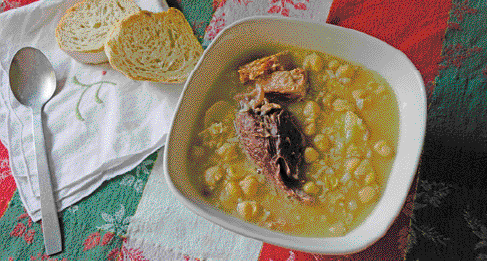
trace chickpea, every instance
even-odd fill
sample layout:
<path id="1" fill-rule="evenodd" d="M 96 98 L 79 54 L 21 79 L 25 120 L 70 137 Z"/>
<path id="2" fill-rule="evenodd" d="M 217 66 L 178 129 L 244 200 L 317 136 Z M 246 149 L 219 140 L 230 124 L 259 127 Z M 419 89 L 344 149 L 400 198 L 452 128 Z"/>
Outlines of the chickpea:
<path id="1" fill-rule="evenodd" d="M 335 73 L 334 74 L 333 70 L 325 70 L 324 76 L 323 77 L 323 81 L 325 82 L 330 79 L 336 78 Z"/>
<path id="2" fill-rule="evenodd" d="M 257 202 L 253 201 L 244 201 L 237 204 L 237 213 L 246 220 L 250 220 L 255 218 L 258 217 L 261 212 L 261 208 L 259 204 Z"/>
<path id="3" fill-rule="evenodd" d="M 214 187 L 221 179 L 224 175 L 225 174 L 223 169 L 219 166 L 215 166 L 208 168 L 205 172 L 205 178 L 206 184 L 210 186 L 210 187 Z"/>
<path id="4" fill-rule="evenodd" d="M 326 169 L 325 172 L 327 175 L 333 175 L 335 172 L 333 168 L 330 167 Z"/>
<path id="5" fill-rule="evenodd" d="M 237 156 L 236 144 L 226 143 L 224 143 L 220 148 L 216 150 L 216 153 L 220 156 L 221 156 L 224 161 L 228 161 L 236 158 Z"/>
<path id="6" fill-rule="evenodd" d="M 363 99 L 360 99 L 356 100 L 356 105 L 359 110 L 363 110 L 364 108 L 364 101 Z"/>
<path id="7" fill-rule="evenodd" d="M 340 99 L 336 99 L 333 103 L 332 105 L 335 111 L 340 111 L 351 110 L 352 108 L 350 104 L 347 100 Z"/>
<path id="8" fill-rule="evenodd" d="M 213 123 L 208 129 L 209 133 L 214 136 L 222 133 L 226 130 L 225 129 L 221 122 L 217 122 L 219 123 Z"/>
<path id="9" fill-rule="evenodd" d="M 304 131 L 305 134 L 308 135 L 314 135 L 316 132 L 316 124 L 314 123 L 310 123 L 309 125 L 305 126 Z"/>
<path id="10" fill-rule="evenodd" d="M 374 145 L 374 149 L 377 153 L 383 157 L 387 157 L 392 154 L 392 149 L 388 146 L 385 140 L 380 140 Z"/>
<path id="11" fill-rule="evenodd" d="M 375 180 L 375 176 L 374 172 L 371 172 L 369 173 L 365 176 L 364 181 L 365 185 L 369 185 L 373 183 Z"/>
<path id="12" fill-rule="evenodd" d="M 363 152 L 353 143 L 351 143 L 347 149 L 346 152 L 346 157 L 349 158 L 355 157 L 360 158 L 363 154 Z"/>
<path id="13" fill-rule="evenodd" d="M 241 169 L 235 168 L 231 166 L 226 169 L 227 177 L 228 179 L 233 180 L 238 180 L 244 177 L 247 173 L 247 172 Z"/>
<path id="14" fill-rule="evenodd" d="M 304 155 L 306 163 L 310 163 L 314 162 L 319 159 L 319 154 L 315 149 L 311 147 L 307 147 L 305 150 Z"/>
<path id="15" fill-rule="evenodd" d="M 355 97 L 353 98 L 357 100 L 359 99 L 363 99 L 366 95 L 366 91 L 362 89 L 358 89 L 353 91 L 352 92 L 352 96 Z"/>
<path id="16" fill-rule="evenodd" d="M 370 202 L 375 196 L 377 194 L 376 190 L 372 187 L 371 186 L 367 186 L 358 191 L 358 196 L 361 202 L 364 203 Z"/>
<path id="17" fill-rule="evenodd" d="M 326 94 L 322 100 L 323 105 L 326 106 L 331 107 L 333 102 L 334 101 L 336 97 L 333 94 L 329 93 L 327 94 Z"/>
<path id="18" fill-rule="evenodd" d="M 317 195 L 320 191 L 320 187 L 314 182 L 310 181 L 306 183 L 305 183 L 303 187 L 303 191 L 308 194 L 313 195 Z"/>
<path id="19" fill-rule="evenodd" d="M 321 178 L 325 184 L 326 188 L 330 189 L 328 190 L 333 190 L 338 186 L 339 180 L 338 178 L 333 175 L 327 175 Z"/>
<path id="20" fill-rule="evenodd" d="M 243 180 L 239 182 L 239 184 L 242 190 L 245 195 L 251 197 L 256 195 L 258 188 L 259 184 L 255 177 L 248 175 Z"/>
<path id="21" fill-rule="evenodd" d="M 337 60 L 333 60 L 328 63 L 328 68 L 332 70 L 336 69 L 339 65 L 339 62 Z"/>
<path id="22" fill-rule="evenodd" d="M 313 54 L 308 55 L 304 58 L 303 67 L 304 69 L 316 71 L 320 71 L 324 66 L 324 62 L 322 58 L 315 53 L 311 53 Z"/>
<path id="23" fill-rule="evenodd" d="M 308 125 L 313 123 L 314 125 L 316 122 L 316 118 L 305 118 L 304 120 L 304 124 Z"/>
<path id="24" fill-rule="evenodd" d="M 373 172 L 372 168 L 368 159 L 364 159 L 355 170 L 354 174 L 356 178 L 360 178 L 364 177 L 368 174 L 372 172 Z"/>
<path id="25" fill-rule="evenodd" d="M 322 134 L 319 134 L 315 136 L 313 140 L 314 144 L 319 150 L 323 152 L 329 149 L 330 145 L 328 137 Z"/>
<path id="26" fill-rule="evenodd" d="M 353 157 L 346 160 L 344 164 L 344 168 L 346 173 L 350 173 L 354 171 L 357 166 L 359 165 L 361 159 Z"/>
<path id="27" fill-rule="evenodd" d="M 319 105 L 314 101 L 308 101 L 303 109 L 303 115 L 308 118 L 317 118 L 318 114 L 319 116 L 320 109 Z"/>
<path id="28" fill-rule="evenodd" d="M 344 119 L 344 127 L 345 131 L 350 130 L 352 130 L 354 126 L 358 125 L 362 125 L 362 121 L 359 117 L 358 115 L 351 111 L 347 111 L 345 114 Z"/>
<path id="29" fill-rule="evenodd" d="M 335 73 L 336 77 L 339 78 L 351 78 L 353 75 L 353 69 L 350 65 L 346 64 L 340 66 Z"/>
<path id="30" fill-rule="evenodd" d="M 331 79 L 325 83 L 326 87 L 330 92 L 337 94 L 338 94 L 342 93 L 346 91 L 346 86 L 341 83 L 337 78 L 333 78 L 335 79 Z"/>
<path id="31" fill-rule="evenodd" d="M 228 208 L 230 208 L 232 204 L 233 204 L 239 200 L 237 199 L 242 197 L 242 192 L 240 188 L 235 181 L 228 181 L 225 185 L 222 191 L 221 191 L 219 199 Z"/>

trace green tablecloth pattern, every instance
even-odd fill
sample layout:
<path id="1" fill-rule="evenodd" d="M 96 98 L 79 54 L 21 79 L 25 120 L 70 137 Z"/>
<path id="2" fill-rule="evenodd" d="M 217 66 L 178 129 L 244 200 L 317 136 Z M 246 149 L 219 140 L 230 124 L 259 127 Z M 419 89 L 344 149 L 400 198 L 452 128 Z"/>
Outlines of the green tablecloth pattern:
<path id="1" fill-rule="evenodd" d="M 135 212 L 147 180 L 157 156 L 156 151 L 134 169 L 125 174 L 106 182 L 90 196 L 60 213 L 60 224 L 63 229 L 62 233 L 64 244 L 62 253 L 51 256 L 49 260 L 61 260 L 65 261 L 78 260 L 114 260 L 124 252 L 132 251 L 122 247 L 130 218 Z M 0 220 L 0 250 L 0 260 L 17 260 L 22 261 L 46 260 L 49 256 L 45 255 L 44 244 L 40 222 L 34 223 L 27 214 L 20 200 L 17 191 L 13 197 L 8 208 Z"/>
<path id="2" fill-rule="evenodd" d="M 483 0 L 454 0 L 443 45 L 439 67 L 439 74 L 436 79 L 428 110 L 427 131 L 419 173 L 418 187 L 414 207 L 414 215 L 411 222 L 410 244 L 411 248 L 407 256 L 407 260 L 487 260 L 487 181 L 485 177 L 487 170 L 487 2 Z"/>

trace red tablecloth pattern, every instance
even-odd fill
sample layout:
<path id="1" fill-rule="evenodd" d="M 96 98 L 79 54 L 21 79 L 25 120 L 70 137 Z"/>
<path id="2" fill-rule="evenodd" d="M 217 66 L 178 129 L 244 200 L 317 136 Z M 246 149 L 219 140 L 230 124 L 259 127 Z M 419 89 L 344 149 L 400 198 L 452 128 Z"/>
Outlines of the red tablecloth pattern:
<path id="1" fill-rule="evenodd" d="M 1 190 L 0 197 L 0 218 L 1 218 L 7 207 L 16 189 L 16 185 L 13 177 L 10 170 L 8 152 L 4 145 L 0 141 L 0 192 Z"/>
<path id="2" fill-rule="evenodd" d="M 417 68 L 420 72 L 428 89 L 427 90 L 428 94 L 431 94 L 434 84 L 432 83 L 438 74 L 438 65 L 441 59 L 440 55 L 446 29 L 448 25 L 449 14 L 452 7 L 451 0 L 438 0 L 434 1 L 426 0 L 409 1 L 399 0 L 334 0 L 328 20 L 329 24 L 330 23 L 360 31 L 366 33 L 382 40 L 405 53 Z"/>

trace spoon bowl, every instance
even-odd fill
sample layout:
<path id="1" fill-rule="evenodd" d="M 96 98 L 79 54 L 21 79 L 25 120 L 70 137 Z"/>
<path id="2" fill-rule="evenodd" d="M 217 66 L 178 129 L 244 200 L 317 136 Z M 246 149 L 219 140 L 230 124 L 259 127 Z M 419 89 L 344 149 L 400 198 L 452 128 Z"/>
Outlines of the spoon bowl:
<path id="1" fill-rule="evenodd" d="M 9 73 L 10 85 L 13 93 L 17 100 L 22 104 L 29 107 L 40 107 L 46 103 L 53 95 L 56 89 L 56 79 L 53 67 L 45 55 L 37 49 L 30 47 L 26 47 L 19 50 L 15 55 L 12 61 Z"/>
<path id="2" fill-rule="evenodd" d="M 35 147 L 41 206 L 41 212 L 43 224 L 43 231 L 46 253 L 49 255 L 57 253 L 62 250 L 62 246 L 58 216 L 52 188 L 52 185 L 46 153 L 42 121 L 42 110 L 45 103 L 51 99 L 56 89 L 56 78 L 53 67 L 47 58 L 40 50 L 30 47 L 26 47 L 19 50 L 14 56 L 10 66 L 9 77 L 11 89 L 17 100 L 23 105 L 32 108 L 32 126 L 34 135 Z"/>

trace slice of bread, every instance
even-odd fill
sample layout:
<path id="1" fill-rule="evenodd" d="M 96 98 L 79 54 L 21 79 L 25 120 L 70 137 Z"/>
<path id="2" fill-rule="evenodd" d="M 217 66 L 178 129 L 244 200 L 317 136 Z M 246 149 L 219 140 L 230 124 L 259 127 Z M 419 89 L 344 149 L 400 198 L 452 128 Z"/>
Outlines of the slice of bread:
<path id="1" fill-rule="evenodd" d="M 56 39 L 60 48 L 79 62 L 96 64 L 101 63 L 109 61 L 104 51 L 104 46 L 108 33 L 114 25 L 126 17 L 141 10 L 133 0 L 83 0 L 68 9 L 58 24 L 55 30 Z"/>
<path id="2" fill-rule="evenodd" d="M 171 82 L 173 83 L 184 82 L 198 61 L 203 52 L 203 48 L 194 35 L 192 29 L 182 13 L 175 8 L 171 8 L 167 11 L 158 13 L 154 13 L 147 11 L 141 11 L 126 18 L 114 27 L 105 44 L 105 51 L 112 67 L 132 79 L 159 82 Z"/>

